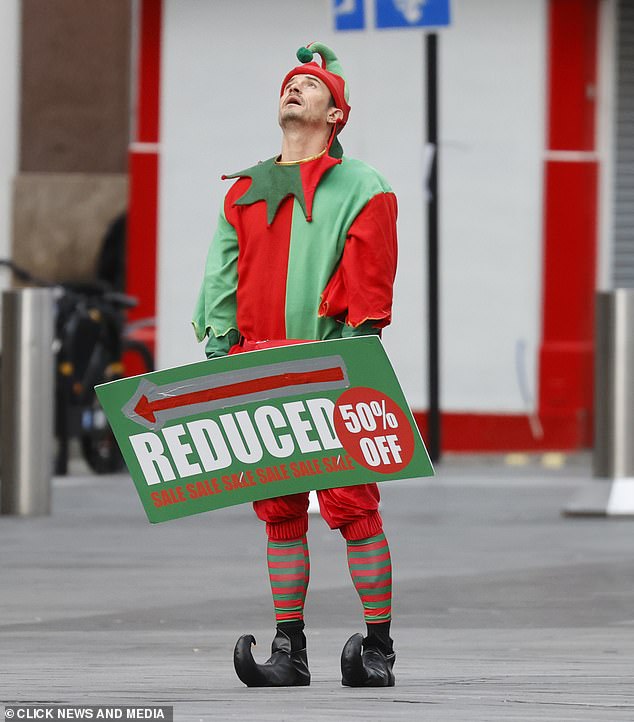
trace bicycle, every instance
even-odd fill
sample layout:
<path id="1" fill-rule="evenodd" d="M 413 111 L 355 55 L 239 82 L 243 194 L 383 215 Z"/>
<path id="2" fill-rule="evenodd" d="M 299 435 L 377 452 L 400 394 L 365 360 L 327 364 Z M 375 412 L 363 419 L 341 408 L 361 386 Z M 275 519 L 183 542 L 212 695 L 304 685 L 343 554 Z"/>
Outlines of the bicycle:
<path id="1" fill-rule="evenodd" d="M 78 438 L 83 457 L 90 468 L 97 474 L 115 473 L 125 466 L 115 439 L 94 391 L 96 385 L 121 378 L 124 374 L 122 357 L 125 352 L 133 352 L 139 355 L 145 372 L 154 370 L 154 356 L 143 343 L 134 338 L 125 323 L 126 311 L 138 305 L 136 299 L 111 289 L 108 284 L 99 281 L 50 284 L 18 266 L 13 261 L 0 259 L 0 266 L 8 267 L 20 281 L 42 287 L 52 287 L 55 291 L 54 351 L 55 361 L 55 436 L 57 444 L 54 462 L 54 474 L 65 475 L 68 469 L 70 439 Z"/>

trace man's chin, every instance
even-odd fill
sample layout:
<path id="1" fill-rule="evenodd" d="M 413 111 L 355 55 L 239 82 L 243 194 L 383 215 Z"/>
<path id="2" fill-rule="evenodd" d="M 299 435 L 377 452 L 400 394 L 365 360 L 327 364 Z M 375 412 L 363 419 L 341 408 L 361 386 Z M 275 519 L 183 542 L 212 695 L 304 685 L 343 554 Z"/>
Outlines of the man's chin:
<path id="1" fill-rule="evenodd" d="M 294 120 L 298 120 L 302 118 L 302 110 L 301 106 L 285 106 L 280 113 L 280 123 L 288 120 L 292 121 Z"/>
<path id="2" fill-rule="evenodd" d="M 293 127 L 301 127 L 308 124 L 305 116 L 303 116 L 301 112 L 295 112 L 292 111 L 288 112 L 282 112 L 279 116 L 279 124 L 282 129 Z"/>

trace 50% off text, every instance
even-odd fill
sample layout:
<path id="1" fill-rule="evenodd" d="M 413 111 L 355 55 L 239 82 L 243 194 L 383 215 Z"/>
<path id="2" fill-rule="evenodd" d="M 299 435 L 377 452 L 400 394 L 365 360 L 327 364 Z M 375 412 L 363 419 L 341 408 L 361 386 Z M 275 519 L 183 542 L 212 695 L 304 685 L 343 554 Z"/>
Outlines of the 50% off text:
<path id="1" fill-rule="evenodd" d="M 362 387 L 356 387 L 343 393 L 336 403 L 334 416 L 335 430 L 344 448 L 357 462 L 369 469 L 386 474 L 399 471 L 409 464 L 414 452 L 414 438 L 411 426 L 404 412 L 390 397 L 376 390 Z"/>

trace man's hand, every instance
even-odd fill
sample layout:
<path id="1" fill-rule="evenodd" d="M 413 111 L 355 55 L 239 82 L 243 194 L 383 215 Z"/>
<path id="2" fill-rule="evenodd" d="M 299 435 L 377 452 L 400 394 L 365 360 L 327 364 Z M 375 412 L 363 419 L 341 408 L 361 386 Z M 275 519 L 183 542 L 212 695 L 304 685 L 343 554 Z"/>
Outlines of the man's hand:
<path id="1" fill-rule="evenodd" d="M 353 327 L 347 324 L 343 324 L 342 334 L 342 338 L 346 338 L 371 335 L 381 335 L 381 329 L 373 326 L 376 321 L 368 320 L 356 327 Z"/>
<path id="2" fill-rule="evenodd" d="M 205 352 L 207 359 L 223 357 L 227 355 L 232 346 L 239 342 L 239 332 L 235 329 L 231 329 L 228 333 L 223 336 L 217 337 L 212 334 L 208 337 L 205 347 Z"/>

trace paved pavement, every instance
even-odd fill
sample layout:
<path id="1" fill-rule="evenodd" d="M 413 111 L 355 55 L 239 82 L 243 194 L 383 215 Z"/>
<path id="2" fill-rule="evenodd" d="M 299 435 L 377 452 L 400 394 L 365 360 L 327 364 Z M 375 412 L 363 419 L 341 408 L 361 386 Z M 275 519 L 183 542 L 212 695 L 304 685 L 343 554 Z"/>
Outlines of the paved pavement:
<path id="1" fill-rule="evenodd" d="M 248 507 L 236 507 L 152 526 L 146 520 L 128 476 L 94 477 L 78 466 L 68 478 L 54 480 L 53 515 L 27 519 L 0 516 L 0 705 L 27 702 L 146 705 L 174 704 L 175 720 L 434 720 L 634 720 L 634 695 L 631 682 L 634 656 L 634 520 L 562 517 L 560 512 L 578 490 L 592 484 L 588 456 L 569 457 L 559 469 L 545 467 L 558 457 L 518 459 L 523 465 L 510 466 L 500 457 L 457 457 L 444 459 L 434 480 L 384 483 L 383 511 L 395 567 L 394 635 L 397 649 L 397 687 L 385 690 L 342 689 L 338 664 L 341 647 L 351 633 L 362 630 L 359 602 L 348 578 L 343 541 L 317 517 L 310 517 L 311 577 L 307 615 L 309 651 L 313 682 L 309 688 L 249 690 L 235 678 L 231 658 L 234 642 L 241 633 L 252 632 L 259 641 L 255 656 L 264 662 L 273 634 L 262 528 Z"/>

